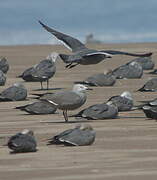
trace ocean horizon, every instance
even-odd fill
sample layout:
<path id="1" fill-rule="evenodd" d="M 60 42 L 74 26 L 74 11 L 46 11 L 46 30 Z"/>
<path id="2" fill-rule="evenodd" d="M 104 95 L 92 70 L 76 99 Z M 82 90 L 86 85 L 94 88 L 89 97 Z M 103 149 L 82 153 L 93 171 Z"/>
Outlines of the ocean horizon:
<path id="1" fill-rule="evenodd" d="M 58 41 L 49 33 L 44 30 L 38 22 L 40 20 L 51 27 L 59 31 L 72 36 L 85 43 L 86 35 L 93 34 L 95 40 L 104 43 L 112 43 L 153 42 L 157 42 L 157 26 L 156 22 L 157 18 L 156 9 L 157 5 L 157 1 L 153 0 L 145 0 L 141 1 L 131 0 L 98 0 L 100 1 L 92 0 L 79 1 L 69 0 L 68 1 L 62 0 L 52 0 L 39 1 L 35 0 L 28 3 L 20 0 L 3 0 L 0 4 L 1 25 L 0 32 L 0 45 L 33 44 L 58 44 Z"/>

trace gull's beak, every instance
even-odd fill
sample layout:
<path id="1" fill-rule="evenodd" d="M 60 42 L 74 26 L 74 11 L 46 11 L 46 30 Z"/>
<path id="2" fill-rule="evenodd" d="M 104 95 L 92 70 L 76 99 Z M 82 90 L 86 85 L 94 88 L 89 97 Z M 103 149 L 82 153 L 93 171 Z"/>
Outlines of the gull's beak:
<path id="1" fill-rule="evenodd" d="M 92 88 L 88 88 L 88 86 L 86 90 L 94 90 Z"/>

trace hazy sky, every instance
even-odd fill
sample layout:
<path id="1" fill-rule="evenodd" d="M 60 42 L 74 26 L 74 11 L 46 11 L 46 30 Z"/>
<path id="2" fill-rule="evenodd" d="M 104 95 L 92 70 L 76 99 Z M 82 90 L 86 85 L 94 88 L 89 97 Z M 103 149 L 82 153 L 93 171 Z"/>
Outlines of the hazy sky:
<path id="1" fill-rule="evenodd" d="M 85 37 L 88 33 L 93 33 L 96 38 L 103 41 L 108 42 L 132 42 L 157 41 L 157 0 L 78 0 L 26 0 L 28 1 L 20 0 L 0 0 L 0 44 L 6 44 L 4 45 L 13 44 L 45 44 L 57 42 L 54 38 L 39 25 L 37 21 L 40 20 L 52 27 L 63 32 L 76 37 L 83 41 Z"/>

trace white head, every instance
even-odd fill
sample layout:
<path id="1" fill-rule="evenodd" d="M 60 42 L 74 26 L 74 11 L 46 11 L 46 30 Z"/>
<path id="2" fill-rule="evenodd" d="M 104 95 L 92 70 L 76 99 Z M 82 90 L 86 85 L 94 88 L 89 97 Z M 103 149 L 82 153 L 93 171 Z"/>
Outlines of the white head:
<path id="1" fill-rule="evenodd" d="M 81 124 L 80 129 L 81 130 L 83 131 L 88 130 L 92 131 L 93 129 L 91 125 L 87 124 Z"/>
<path id="2" fill-rule="evenodd" d="M 25 89 L 24 85 L 22 83 L 19 82 L 15 83 L 12 85 L 20 88 L 24 88 Z"/>
<path id="3" fill-rule="evenodd" d="M 32 130 L 25 129 L 23 130 L 22 130 L 21 134 L 25 134 L 33 136 L 34 134 Z"/>
<path id="4" fill-rule="evenodd" d="M 113 105 L 115 104 L 111 101 L 109 101 L 105 104 L 109 105 Z"/>
<path id="5" fill-rule="evenodd" d="M 89 89 L 87 86 L 80 84 L 75 84 L 73 87 L 73 91 L 78 92 L 84 92 Z"/>
<path id="6" fill-rule="evenodd" d="M 131 100 L 133 99 L 132 96 L 132 95 L 129 91 L 125 91 L 119 96 L 124 97 L 125 97 Z"/>
<path id="7" fill-rule="evenodd" d="M 142 107 L 144 108 L 142 109 L 147 110 L 151 109 L 151 106 L 148 106 L 146 105 Z"/>
<path id="8" fill-rule="evenodd" d="M 54 52 L 53 52 L 47 56 L 46 59 L 53 60 L 51 61 L 55 62 L 58 56 L 58 53 Z"/>
<path id="9" fill-rule="evenodd" d="M 142 67 L 138 62 L 134 61 L 129 64 L 130 65 L 136 67 L 141 67 L 142 69 Z"/>
<path id="10" fill-rule="evenodd" d="M 104 75 L 106 75 L 112 73 L 112 70 L 111 69 L 107 69 L 105 70 L 104 71 Z"/>

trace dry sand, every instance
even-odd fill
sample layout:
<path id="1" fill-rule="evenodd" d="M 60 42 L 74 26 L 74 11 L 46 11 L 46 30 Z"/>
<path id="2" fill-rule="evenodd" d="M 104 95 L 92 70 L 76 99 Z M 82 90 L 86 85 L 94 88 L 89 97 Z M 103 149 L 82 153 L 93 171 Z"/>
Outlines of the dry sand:
<path id="1" fill-rule="evenodd" d="M 157 172 L 156 168 L 157 164 L 157 124 L 155 120 L 148 120 L 142 112 L 138 111 L 120 113 L 120 119 L 110 120 L 100 120 L 87 122 L 93 126 L 97 134 L 95 143 L 91 146 L 83 147 L 68 147 L 46 146 L 45 139 L 54 135 L 68 128 L 75 126 L 78 121 L 73 118 L 69 118 L 71 123 L 65 124 L 63 119 L 62 112 L 54 115 L 29 115 L 13 108 L 17 106 L 26 104 L 34 101 L 31 94 L 38 92 L 40 93 L 44 91 L 37 91 L 40 87 L 40 83 L 24 83 L 29 91 L 28 101 L 0 103 L 0 180 L 56 180 L 86 180 L 90 179 L 95 180 L 120 180 L 124 179 L 131 180 L 136 179 L 149 180 L 157 180 Z M 23 81 L 15 77 L 29 67 L 38 62 L 52 51 L 70 53 L 62 46 L 58 45 L 54 46 L 46 45 L 33 45 L 31 46 L 0 46 L 0 55 L 6 57 L 9 61 L 11 67 L 7 75 L 7 82 L 5 86 L 0 87 L 0 91 L 10 86 L 15 82 Z M 114 68 L 133 59 L 132 57 L 122 56 L 116 56 L 108 61 L 92 66 L 78 66 L 72 69 L 65 69 L 62 61 L 57 61 L 57 72 L 54 78 L 50 79 L 50 88 L 66 88 L 71 89 L 74 81 L 79 81 L 84 79 L 90 75 L 97 73 L 102 72 L 107 68 Z M 88 93 L 88 99 L 85 105 L 79 109 L 69 113 L 73 114 L 86 107 L 95 103 L 103 102 L 110 97 L 121 93 L 125 90 L 132 91 L 136 104 L 138 100 L 145 99 L 152 99 L 156 97 L 156 93 L 146 93 L 134 92 L 139 88 L 151 77 L 145 73 L 141 79 L 123 80 L 118 80 L 114 87 L 96 87 L 93 91 Z M 1 145 L 7 142 L 7 137 L 12 135 L 20 131 L 25 128 L 34 130 L 38 143 L 38 152 L 34 153 L 15 154 L 11 155 L 8 148 Z M 98 46 L 89 46 L 98 49 L 110 49 L 123 50 L 131 52 L 154 52 L 153 58 L 155 62 L 157 58 L 156 48 L 157 50 L 157 43 L 139 43 L 137 44 L 109 44 Z M 56 92 L 56 90 L 51 91 Z"/>

